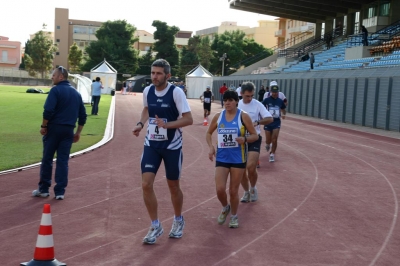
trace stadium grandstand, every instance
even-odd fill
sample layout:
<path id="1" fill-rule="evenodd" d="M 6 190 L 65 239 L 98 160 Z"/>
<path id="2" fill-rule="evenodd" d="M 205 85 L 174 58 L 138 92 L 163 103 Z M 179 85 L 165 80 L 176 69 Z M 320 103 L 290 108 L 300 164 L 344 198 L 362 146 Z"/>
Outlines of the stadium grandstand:
<path id="1" fill-rule="evenodd" d="M 302 115 L 322 119 L 400 132 L 400 1 L 396 0 L 242 0 L 230 0 L 229 5 L 233 9 L 307 22 L 314 23 L 314 38 L 305 40 L 295 46 L 290 47 L 277 45 L 273 50 L 274 54 L 268 57 L 257 56 L 247 59 L 247 62 L 257 62 L 251 64 L 235 65 L 236 72 L 229 76 L 213 77 L 213 88 L 219 88 L 224 83 L 234 87 L 248 80 L 254 82 L 257 88 L 256 95 L 261 85 L 267 86 L 273 80 L 278 82 L 280 89 L 289 98 L 288 113 Z M 368 30 L 367 45 L 361 31 L 361 25 Z M 313 52 L 315 61 L 311 70 L 309 57 Z M 327 36 L 332 39 L 328 47 Z M 215 89 L 216 98 L 221 97 Z"/>

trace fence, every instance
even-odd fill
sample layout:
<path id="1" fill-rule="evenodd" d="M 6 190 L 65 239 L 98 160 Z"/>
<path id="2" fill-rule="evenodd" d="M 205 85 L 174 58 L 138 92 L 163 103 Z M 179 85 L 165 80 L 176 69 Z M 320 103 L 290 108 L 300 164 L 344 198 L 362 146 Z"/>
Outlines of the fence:
<path id="1" fill-rule="evenodd" d="M 52 83 L 51 79 L 49 78 L 42 79 L 29 76 L 28 72 L 24 70 L 13 69 L 9 68 L 0 68 L 0 83 L 5 83 L 14 85 L 33 86 L 50 86 Z"/>
<path id="2" fill-rule="evenodd" d="M 213 91 L 218 100 L 220 96 L 218 90 L 224 81 L 228 86 L 232 84 L 236 87 L 241 83 L 245 81 L 253 81 L 258 89 L 262 85 L 267 86 L 271 80 L 276 80 L 280 86 L 280 90 L 286 95 L 289 104 L 287 110 L 290 113 L 319 118 L 334 121 L 381 129 L 400 132 L 400 67 L 394 67 L 390 68 L 384 67 L 383 68 L 352 70 L 325 71 L 301 73 L 233 76 L 225 78 L 214 78 L 213 85 Z M 259 92 L 257 88 L 255 95 Z"/>

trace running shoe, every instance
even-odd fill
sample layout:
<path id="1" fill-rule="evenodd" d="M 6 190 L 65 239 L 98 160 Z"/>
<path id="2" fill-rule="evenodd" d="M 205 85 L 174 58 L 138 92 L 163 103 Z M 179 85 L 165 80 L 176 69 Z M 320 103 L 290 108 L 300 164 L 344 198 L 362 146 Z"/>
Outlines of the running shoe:
<path id="1" fill-rule="evenodd" d="M 218 219 L 218 224 L 222 225 L 223 224 L 225 223 L 227 217 L 230 212 L 230 206 L 229 204 L 227 210 L 222 209 L 220 216 L 219 214 L 217 221 Z"/>
<path id="2" fill-rule="evenodd" d="M 274 162 L 275 161 L 274 157 L 274 154 L 270 154 L 269 161 L 270 162 Z"/>
<path id="3" fill-rule="evenodd" d="M 35 197 L 43 197 L 41 198 L 49 197 L 50 194 L 48 193 L 40 192 L 39 190 L 35 190 L 33 191 L 32 192 L 32 196 Z"/>
<path id="4" fill-rule="evenodd" d="M 230 219 L 229 226 L 229 228 L 237 228 L 239 227 L 238 218 L 237 216 L 233 217 L 233 215 Z"/>
<path id="5" fill-rule="evenodd" d="M 64 200 L 64 195 L 59 195 L 55 196 L 55 199 L 58 200 Z"/>
<path id="6" fill-rule="evenodd" d="M 169 234 L 169 237 L 172 238 L 181 238 L 183 234 L 183 230 L 185 225 L 185 220 L 184 222 L 183 216 L 181 221 L 174 220 L 173 223 L 172 228 Z"/>
<path id="7" fill-rule="evenodd" d="M 250 193 L 250 201 L 253 202 L 257 201 L 258 199 L 258 195 L 257 188 L 253 188 L 255 189 L 251 189 L 249 195 Z"/>
<path id="8" fill-rule="evenodd" d="M 161 224 L 157 227 L 151 226 L 146 236 L 144 237 L 143 242 L 143 243 L 152 245 L 153 244 L 155 243 L 157 238 L 163 234 L 163 229 L 161 225 Z"/>
<path id="9" fill-rule="evenodd" d="M 249 202 L 250 202 L 250 193 L 247 191 L 245 191 L 243 196 L 240 201 L 242 202 L 246 202 L 244 203 Z"/>

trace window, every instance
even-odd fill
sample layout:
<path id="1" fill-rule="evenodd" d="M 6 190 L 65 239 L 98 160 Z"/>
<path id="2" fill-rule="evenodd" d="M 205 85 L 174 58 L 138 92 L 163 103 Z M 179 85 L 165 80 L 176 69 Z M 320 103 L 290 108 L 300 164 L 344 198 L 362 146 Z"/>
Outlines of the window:
<path id="1" fill-rule="evenodd" d="M 376 16 L 376 8 L 374 7 L 370 7 L 368 10 L 368 18 L 371 18 Z"/>
<path id="2" fill-rule="evenodd" d="M 56 39 L 56 42 L 60 42 L 60 39 Z"/>
<path id="3" fill-rule="evenodd" d="M 8 51 L 4 50 L 2 52 L 2 56 L 1 61 L 6 62 L 8 61 Z"/>
<path id="4" fill-rule="evenodd" d="M 383 3 L 385 4 L 381 4 L 380 9 L 380 16 L 389 16 L 390 7 L 390 3 Z"/>
<path id="5" fill-rule="evenodd" d="M 56 55 L 59 55 L 61 53 L 57 52 L 56 51 Z"/>
<path id="6" fill-rule="evenodd" d="M 57 26 L 57 29 L 60 29 L 60 26 Z"/>

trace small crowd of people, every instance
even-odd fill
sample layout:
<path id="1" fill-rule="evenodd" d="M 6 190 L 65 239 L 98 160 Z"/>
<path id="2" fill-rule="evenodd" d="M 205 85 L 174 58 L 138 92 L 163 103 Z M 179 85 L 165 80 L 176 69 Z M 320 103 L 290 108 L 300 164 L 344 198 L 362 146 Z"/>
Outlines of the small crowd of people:
<path id="1" fill-rule="evenodd" d="M 247 81 L 239 85 L 239 93 L 226 87 L 226 83 L 220 88 L 222 110 L 214 115 L 205 135 L 205 140 L 209 147 L 208 158 L 215 163 L 215 181 L 216 193 L 222 209 L 217 219 L 217 224 L 224 224 L 229 215 L 229 228 L 239 227 L 238 211 L 240 202 L 254 202 L 258 200 L 257 181 L 258 177 L 257 168 L 262 145 L 261 126 L 264 126 L 266 149 L 269 154 L 269 162 L 274 162 L 281 121 L 285 118 L 287 101 L 276 81 L 272 81 L 266 89 L 262 88 L 258 93 L 258 100 L 253 99 L 256 91 L 254 83 Z M 158 59 L 152 63 L 151 72 L 152 84 L 143 89 L 143 107 L 139 120 L 131 131 L 137 138 L 143 129 L 145 135 L 143 153 L 140 162 L 143 198 L 151 223 L 147 234 L 143 239 L 144 244 L 154 244 L 164 231 L 158 215 L 158 203 L 154 188 L 155 177 L 163 161 L 164 163 L 167 184 L 170 192 L 174 215 L 172 226 L 169 234 L 169 238 L 182 238 L 186 221 L 182 215 L 183 195 L 180 185 L 183 158 L 182 147 L 182 128 L 193 124 L 192 113 L 183 88 L 167 81 L 171 78 L 171 67 L 165 59 Z M 78 141 L 87 117 L 81 96 L 71 85 L 68 80 L 68 72 L 61 67 L 54 70 L 52 78 L 54 86 L 51 90 L 44 106 L 43 119 L 40 132 L 43 136 L 43 157 L 40 172 L 40 178 L 37 189 L 32 192 L 33 197 L 50 197 L 49 190 L 51 186 L 53 157 L 57 151 L 54 192 L 56 199 L 63 200 L 68 182 L 68 161 L 72 143 Z M 200 97 L 204 110 L 204 117 L 208 119 L 214 97 L 209 85 Z M 94 93 L 102 89 L 100 78 L 96 78 Z M 239 186 L 244 188 L 244 197 L 239 198 Z M 216 132 L 216 142 L 212 136 Z M 76 133 L 73 132 L 78 121 Z M 227 194 L 226 189 L 227 184 L 229 189 Z"/>

